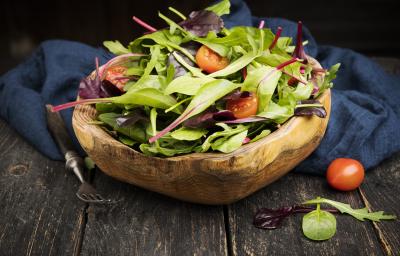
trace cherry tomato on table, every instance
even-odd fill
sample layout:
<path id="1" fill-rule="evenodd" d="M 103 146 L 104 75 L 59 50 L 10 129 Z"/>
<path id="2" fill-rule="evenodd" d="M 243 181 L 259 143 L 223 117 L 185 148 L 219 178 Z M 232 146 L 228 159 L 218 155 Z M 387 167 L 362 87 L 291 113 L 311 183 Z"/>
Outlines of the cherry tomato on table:
<path id="1" fill-rule="evenodd" d="M 354 159 L 346 158 L 338 158 L 332 161 L 328 168 L 326 176 L 328 183 L 334 188 L 338 190 L 345 191 L 350 191 L 355 189 L 360 186 L 363 181 L 365 173 L 363 165 L 358 161 Z"/>
<path id="2" fill-rule="evenodd" d="M 196 60 L 197 64 L 200 68 L 201 69 L 208 73 L 212 73 L 223 69 L 227 66 L 229 65 L 229 61 L 227 58 L 220 56 L 220 55 L 204 45 L 199 48 L 199 49 L 196 54 Z"/>
<path id="3" fill-rule="evenodd" d="M 248 97 L 240 97 L 233 99 L 228 99 L 226 105 L 226 109 L 232 112 L 236 118 L 240 119 L 241 118 L 245 118 L 256 114 L 257 113 L 258 105 L 258 99 L 256 94 L 251 92 L 246 96 Z"/>

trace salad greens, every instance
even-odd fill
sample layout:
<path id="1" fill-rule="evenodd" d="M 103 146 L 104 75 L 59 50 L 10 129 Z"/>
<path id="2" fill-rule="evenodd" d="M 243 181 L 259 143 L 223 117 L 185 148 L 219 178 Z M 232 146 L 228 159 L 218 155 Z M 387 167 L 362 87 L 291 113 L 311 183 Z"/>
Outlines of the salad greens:
<path id="1" fill-rule="evenodd" d="M 307 116 L 314 115 L 323 118 L 327 115 L 323 106 L 318 100 L 318 96 L 333 85 L 331 80 L 335 79 L 339 63 L 328 70 L 314 67 L 304 51 L 304 43 L 302 39 L 302 23 L 298 22 L 298 32 L 296 44 L 292 46 L 292 39 L 288 37 L 281 37 L 282 28 L 278 27 L 276 35 L 261 22 L 258 28 L 240 26 L 229 29 L 225 28 L 221 16 L 229 14 L 230 4 L 229 0 L 223 0 L 218 3 L 203 10 L 191 12 L 188 16 L 171 7 L 172 19 L 161 12 L 157 15 L 167 23 L 167 28 L 157 29 L 136 17 L 132 19 L 146 29 L 147 33 L 133 41 L 126 47 L 117 41 L 104 41 L 104 46 L 116 56 L 100 68 L 96 59 L 96 73 L 82 80 L 79 87 L 80 100 L 53 107 L 53 111 L 57 111 L 80 104 L 96 104 L 99 120 L 92 125 L 100 125 L 121 142 L 148 155 L 155 156 L 170 156 L 195 152 L 217 151 L 227 153 L 234 151 L 244 144 L 254 142 L 264 138 L 293 116 Z"/>
<path id="2" fill-rule="evenodd" d="M 306 201 L 300 205 L 288 206 L 275 209 L 262 208 L 257 211 L 254 217 L 253 223 L 255 227 L 263 229 L 275 229 L 280 227 L 284 219 L 291 215 L 299 213 L 308 213 L 303 216 L 302 225 L 303 234 L 308 238 L 312 240 L 320 241 L 329 239 L 335 235 L 336 231 L 336 218 L 332 213 L 338 214 L 339 213 L 346 213 L 361 221 L 368 219 L 372 221 L 389 220 L 397 219 L 395 215 L 386 215 L 383 211 L 373 212 L 369 212 L 367 208 L 358 209 L 354 209 L 348 204 L 328 199 L 318 197 L 315 199 Z M 325 203 L 335 208 L 321 209 L 319 205 Z M 316 208 L 305 206 L 310 204 L 317 204 Z"/>

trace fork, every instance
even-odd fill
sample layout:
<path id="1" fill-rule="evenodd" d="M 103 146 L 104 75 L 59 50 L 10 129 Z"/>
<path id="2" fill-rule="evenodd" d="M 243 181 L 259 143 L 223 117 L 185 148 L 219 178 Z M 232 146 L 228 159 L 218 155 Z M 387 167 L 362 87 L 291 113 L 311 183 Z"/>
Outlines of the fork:
<path id="1" fill-rule="evenodd" d="M 90 203 L 111 203 L 111 199 L 106 199 L 98 193 L 93 186 L 86 182 L 83 175 L 83 171 L 85 167 L 84 161 L 74 149 L 74 147 L 70 138 L 64 122 L 59 112 L 52 112 L 50 105 L 46 105 L 47 113 L 47 125 L 60 150 L 64 156 L 66 161 L 65 166 L 66 170 L 73 171 L 81 183 L 81 184 L 76 194 L 79 199 L 85 202 Z"/>

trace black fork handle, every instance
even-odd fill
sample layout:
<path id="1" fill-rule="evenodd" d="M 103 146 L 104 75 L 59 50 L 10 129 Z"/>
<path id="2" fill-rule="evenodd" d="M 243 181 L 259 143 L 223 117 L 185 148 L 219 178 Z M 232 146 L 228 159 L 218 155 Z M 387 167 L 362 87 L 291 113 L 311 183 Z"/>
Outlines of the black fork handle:
<path id="1" fill-rule="evenodd" d="M 84 169 L 84 162 L 77 152 L 76 152 L 64 122 L 59 112 L 53 112 L 50 105 L 46 105 L 47 119 L 47 125 L 49 130 L 57 144 L 66 161 L 66 169 L 73 171 L 80 181 L 83 183 L 84 179 L 82 173 Z"/>

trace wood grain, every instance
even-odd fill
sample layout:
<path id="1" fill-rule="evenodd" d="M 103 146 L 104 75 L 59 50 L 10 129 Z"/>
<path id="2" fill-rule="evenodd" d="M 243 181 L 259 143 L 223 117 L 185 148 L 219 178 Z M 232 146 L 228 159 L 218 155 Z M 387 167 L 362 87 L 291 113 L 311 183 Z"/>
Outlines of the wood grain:
<path id="1" fill-rule="evenodd" d="M 0 242 L 0 255 L 71 255 L 79 251 L 80 234 L 83 227 L 82 219 L 84 218 L 84 206 L 75 196 L 79 183 L 74 176 L 66 173 L 62 162 L 50 161 L 35 150 L 22 139 L 0 119 Z"/>
<path id="2" fill-rule="evenodd" d="M 225 233 L 223 212 L 221 206 L 207 206 L 191 204 L 182 202 L 117 181 L 99 172 L 95 179 L 95 183 L 100 193 L 107 195 L 118 202 L 110 206 L 101 206 L 91 205 L 88 209 L 88 216 L 82 250 L 82 255 L 144 255 L 148 256 L 155 255 L 159 256 L 166 255 L 227 255 L 227 247 Z"/>
<path id="3" fill-rule="evenodd" d="M 237 150 L 229 154 L 217 153 L 196 153 L 166 158 L 154 157 L 147 156 L 123 144 L 111 136 L 99 126 L 89 123 L 96 119 L 96 111 L 94 107 L 89 105 L 80 105 L 75 108 L 72 122 L 75 133 L 82 147 L 104 173 L 119 180 L 186 201 L 215 205 L 232 203 L 245 197 L 276 180 L 287 173 L 314 151 L 325 133 L 330 114 L 331 100 L 331 93 L 329 89 L 318 98 L 325 108 L 328 114 L 326 118 L 313 117 L 293 117 L 270 135 L 256 142 L 244 145 Z M 309 56 L 309 61 L 316 67 L 321 68 L 318 62 Z"/>
<path id="4" fill-rule="evenodd" d="M 380 245 L 370 222 L 360 222 L 349 216 L 343 215 L 337 216 L 337 231 L 335 235 L 332 239 L 322 242 L 309 241 L 302 233 L 301 224 L 303 214 L 292 216 L 285 220 L 282 228 L 274 230 L 263 230 L 255 228 L 252 224 L 252 219 L 257 209 L 262 207 L 273 208 L 291 205 L 319 196 L 349 203 L 354 207 L 364 207 L 361 199 L 357 191 L 345 193 L 341 192 L 336 192 L 330 189 L 324 178 L 298 174 L 290 174 L 251 196 L 239 202 L 228 207 L 230 228 L 229 232 L 232 238 L 232 255 L 341 255 L 345 256 L 352 255 L 383 255 Z"/>
<path id="5" fill-rule="evenodd" d="M 378 211 L 383 210 L 388 213 L 397 215 L 397 219 L 393 221 L 385 221 L 373 224 L 377 234 L 377 235 L 381 242 L 382 247 L 388 255 L 400 255 L 400 203 L 398 195 L 400 195 L 400 152 L 387 160 L 386 160 L 380 165 L 372 170 L 368 173 L 364 182 L 361 186 L 359 190 L 366 205 L 371 211 Z"/>

